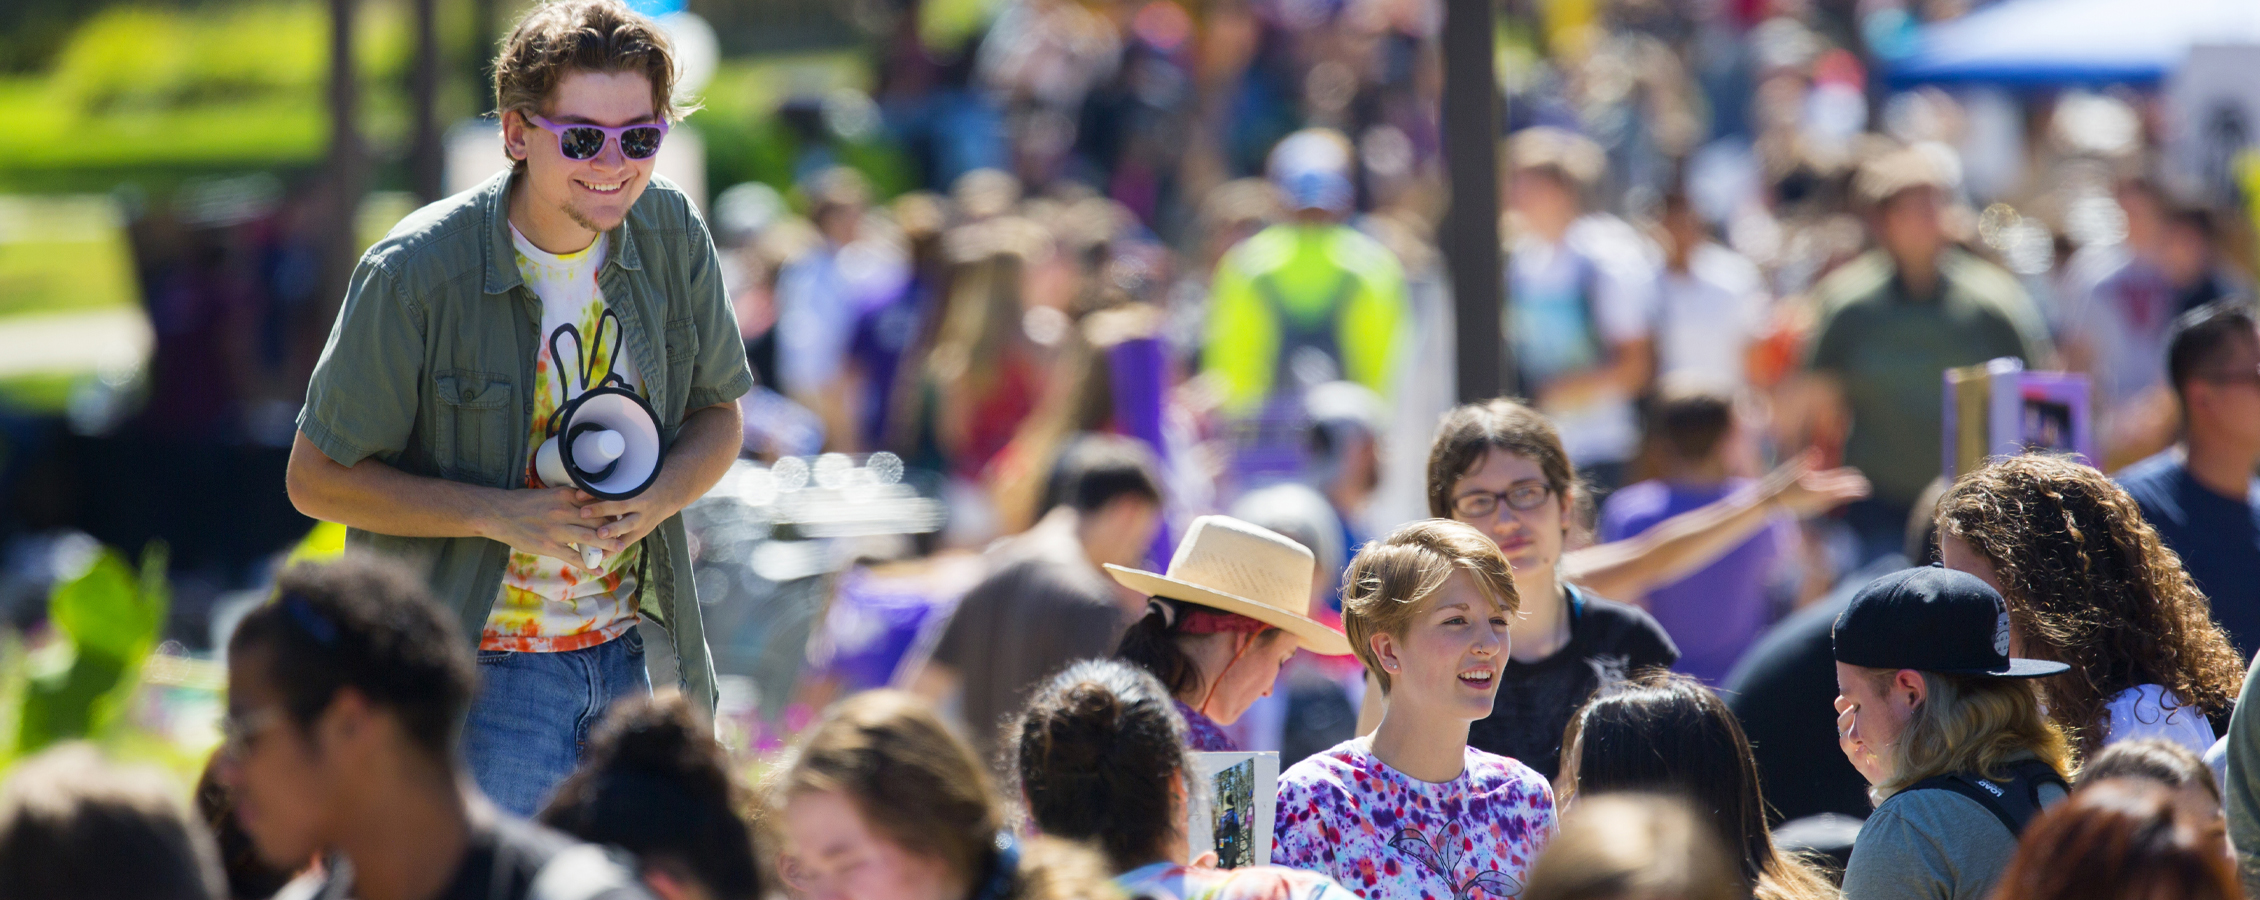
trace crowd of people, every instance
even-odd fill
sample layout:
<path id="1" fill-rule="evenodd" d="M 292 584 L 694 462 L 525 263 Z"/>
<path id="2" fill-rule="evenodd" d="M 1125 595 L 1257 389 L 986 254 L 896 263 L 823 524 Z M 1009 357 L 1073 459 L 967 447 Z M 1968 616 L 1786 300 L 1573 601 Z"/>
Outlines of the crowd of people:
<path id="1" fill-rule="evenodd" d="M 508 172 L 412 215 L 363 257 L 297 419 L 287 490 L 300 511 L 351 527 L 347 560 L 290 568 L 228 639 L 226 732 L 190 810 L 153 779 L 71 745 L 22 763 L 0 789 L 0 896 L 33 898 L 785 898 L 883 900 L 1714 898 L 2007 900 L 2260 894 L 2260 668 L 2260 327 L 2232 239 L 2246 230 L 2182 196 L 2133 149 L 2069 136 L 2047 150 L 2062 178 L 2017 204 L 2114 211 L 2119 229 L 2063 230 L 2010 204 L 1949 96 L 1875 91 L 1852 29 L 1807 4 L 1551 4 L 1510 38 L 1508 128 L 1501 141 L 1505 335 L 1518 396 L 1455 402 L 1450 289 L 1431 238 L 1442 211 L 1435 3 L 1250 1 L 1191 11 L 1172 0 L 1014 0 L 964 53 L 938 53 L 910 15 L 883 55 L 876 106 L 923 187 L 889 198 L 824 147 L 808 147 L 792 191 L 733 187 L 701 211 L 652 162 L 679 112 L 666 33 L 616 0 L 560 0 L 527 13 L 495 64 Z M 979 577 L 881 688 L 831 701 L 773 757 L 736 757 L 716 740 L 697 543 L 679 514 L 738 461 L 883 451 L 933 474 L 951 515 L 936 545 L 979 556 Z M 2086 377 L 2093 445 L 1950 462 L 1944 372 L 2003 359 Z M 640 492 L 545 481 L 542 444 L 593 387 L 633 396 L 665 443 Z M 1203 754 L 1277 753 L 1276 791 L 1211 811 Z"/>

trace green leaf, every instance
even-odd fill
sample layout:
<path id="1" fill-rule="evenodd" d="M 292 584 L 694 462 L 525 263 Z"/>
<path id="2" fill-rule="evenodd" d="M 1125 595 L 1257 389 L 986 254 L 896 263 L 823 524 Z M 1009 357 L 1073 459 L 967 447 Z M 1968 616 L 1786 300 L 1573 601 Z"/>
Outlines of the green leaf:
<path id="1" fill-rule="evenodd" d="M 17 752 L 28 754 L 54 742 L 92 736 L 117 720 L 137 690 L 141 666 L 161 636 L 170 596 L 165 579 L 167 552 L 162 543 L 152 542 L 145 550 L 138 576 L 115 551 L 104 549 L 85 573 L 56 587 L 50 598 L 50 621 L 70 641 L 75 655 L 68 668 L 51 676 L 32 678 L 26 686 L 16 737 Z"/>
<path id="2" fill-rule="evenodd" d="M 152 640 L 162 620 L 161 599 L 155 604 L 144 599 L 141 582 L 129 566 L 115 553 L 105 548 L 85 573 L 58 586 L 50 597 L 50 621 L 70 638 L 80 656 L 97 655 L 120 661 L 132 656 L 137 647 Z"/>

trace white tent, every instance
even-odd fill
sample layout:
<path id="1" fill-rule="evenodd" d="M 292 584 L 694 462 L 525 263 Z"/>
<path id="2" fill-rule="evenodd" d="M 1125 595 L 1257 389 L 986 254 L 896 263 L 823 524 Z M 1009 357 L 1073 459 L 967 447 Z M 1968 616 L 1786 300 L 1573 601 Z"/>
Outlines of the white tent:
<path id="1" fill-rule="evenodd" d="M 1962 17 L 1923 28 L 1910 55 L 1887 66 L 1893 84 L 1954 83 L 2017 86 L 2155 84 L 2175 70 L 2195 44 L 2260 44 L 2260 0 L 2005 0 Z"/>

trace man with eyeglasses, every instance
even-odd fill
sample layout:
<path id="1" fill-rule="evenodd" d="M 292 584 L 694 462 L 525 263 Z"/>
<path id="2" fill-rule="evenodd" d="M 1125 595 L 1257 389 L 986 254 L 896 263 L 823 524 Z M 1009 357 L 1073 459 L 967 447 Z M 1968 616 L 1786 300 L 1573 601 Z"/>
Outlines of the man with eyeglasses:
<path id="1" fill-rule="evenodd" d="M 2260 461 L 2260 333 L 2250 301 L 2226 301 L 2194 309 L 2176 319 L 2167 342 L 2167 372 L 2181 410 L 2185 436 L 2182 444 L 2126 468 L 2117 477 L 2165 544 L 2177 554 L 2199 589 L 2211 599 L 2213 615 L 2242 655 L 2260 652 L 2260 483 L 2253 478 Z"/>
<path id="2" fill-rule="evenodd" d="M 482 689 L 469 714 L 464 750 L 478 785 L 503 808 L 527 815 L 578 762 L 586 732 L 616 697 L 650 692 L 638 622 L 647 616 L 666 627 L 684 692 L 711 708 L 714 685 L 679 511 L 711 487 L 739 453 L 742 422 L 735 401 L 752 383 L 707 228 L 681 191 L 653 174 L 654 159 L 675 118 L 673 53 L 664 31 L 615 0 L 566 0 L 531 10 L 508 38 L 494 67 L 508 170 L 478 188 L 420 209 L 364 254 L 308 390 L 288 475 L 291 498 L 302 513 L 350 526 L 349 545 L 413 561 L 477 647 Z M 621 387 L 643 398 L 659 423 L 663 458 L 649 488 L 628 499 L 603 499 L 540 479 L 533 459 L 565 404 L 601 385 Z"/>
<path id="3" fill-rule="evenodd" d="M 522 900 L 567 896 L 592 900 L 647 900 L 633 873 L 600 849 L 503 814 L 464 785 L 454 745 L 473 687 L 473 662 L 448 612 L 435 605 L 416 576 L 386 562 L 349 560 L 337 564 L 295 566 L 278 580 L 276 600 L 248 613 L 229 641 L 226 737 L 215 771 L 235 800 L 235 815 L 263 861 L 289 871 L 319 857 L 323 864 L 283 891 L 281 896 L 330 900 Z"/>

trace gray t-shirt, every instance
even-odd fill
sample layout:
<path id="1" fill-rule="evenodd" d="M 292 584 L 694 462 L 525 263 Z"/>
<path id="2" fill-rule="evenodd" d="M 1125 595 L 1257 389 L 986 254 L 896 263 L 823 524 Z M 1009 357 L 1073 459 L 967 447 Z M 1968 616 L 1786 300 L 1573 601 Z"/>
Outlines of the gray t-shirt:
<path id="1" fill-rule="evenodd" d="M 1925 789 L 1897 793 L 1879 806 L 1861 828 L 1846 869 L 1842 890 L 1846 900 L 1983 900 L 1991 895 L 2017 848 L 2017 839 L 1999 819 L 1977 801 L 1949 790 Z M 2045 783 L 2039 790 L 2044 808 L 2067 796 L 2060 786 Z"/>
<path id="2" fill-rule="evenodd" d="M 1129 623 L 1107 577 L 1089 561 L 1071 535 L 1041 526 L 1000 550 L 998 567 L 963 597 L 937 644 L 932 659 L 953 669 L 962 679 L 962 712 L 971 743 L 984 760 L 996 761 L 999 726 L 1024 704 L 1036 686 L 1074 661 L 1111 656 Z"/>

